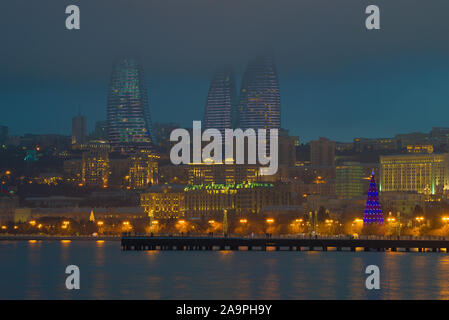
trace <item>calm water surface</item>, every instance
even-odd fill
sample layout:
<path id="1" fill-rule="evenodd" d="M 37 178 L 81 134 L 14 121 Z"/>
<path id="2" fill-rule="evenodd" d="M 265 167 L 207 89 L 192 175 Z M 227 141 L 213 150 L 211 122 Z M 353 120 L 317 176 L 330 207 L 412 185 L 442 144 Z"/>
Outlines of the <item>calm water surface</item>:
<path id="1" fill-rule="evenodd" d="M 442 253 L 360 252 L 234 252 L 230 251 L 198 252 L 169 251 L 161 252 L 139 251 L 141 252 L 121 251 L 119 241 L 102 242 L 74 241 L 67 243 L 52 241 L 0 241 L 0 299 L 449 299 L 449 254 Z M 381 290 L 365 290 L 365 267 L 371 264 L 378 265 L 381 271 Z M 78 265 L 81 273 L 81 289 L 69 291 L 65 287 L 65 267 L 71 264 Z"/>

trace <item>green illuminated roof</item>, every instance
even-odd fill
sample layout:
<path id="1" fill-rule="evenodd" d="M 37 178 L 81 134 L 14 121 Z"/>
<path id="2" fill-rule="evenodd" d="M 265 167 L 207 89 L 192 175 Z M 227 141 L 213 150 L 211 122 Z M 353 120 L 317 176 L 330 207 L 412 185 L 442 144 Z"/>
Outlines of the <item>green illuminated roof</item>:
<path id="1" fill-rule="evenodd" d="M 184 191 L 203 190 L 231 190 L 235 189 L 254 188 L 260 187 L 271 188 L 275 186 L 271 183 L 259 183 L 255 182 L 254 183 L 250 183 L 228 184 L 211 184 L 191 185 L 187 185 L 184 189 Z"/>

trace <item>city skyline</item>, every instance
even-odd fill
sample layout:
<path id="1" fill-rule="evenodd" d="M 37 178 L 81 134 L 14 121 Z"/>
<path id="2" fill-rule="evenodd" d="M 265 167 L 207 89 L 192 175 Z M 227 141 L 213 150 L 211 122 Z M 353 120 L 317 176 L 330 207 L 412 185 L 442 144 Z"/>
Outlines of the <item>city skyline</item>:
<path id="1" fill-rule="evenodd" d="M 301 142 L 309 142 L 317 139 L 322 136 L 329 138 L 334 141 L 343 142 L 351 142 L 356 138 L 360 137 L 369 138 L 380 138 L 391 137 L 397 134 L 415 132 L 423 132 L 430 131 L 431 128 L 440 127 L 446 127 L 448 123 L 440 118 L 439 120 L 432 119 L 432 123 L 427 124 L 431 127 L 421 127 L 417 130 L 399 131 L 390 130 L 389 135 L 376 134 L 371 134 L 367 131 L 360 134 L 351 136 L 347 135 L 345 139 L 338 139 L 331 132 L 328 136 L 324 130 L 317 131 L 317 129 L 313 135 L 309 135 L 309 139 L 305 138 L 307 134 L 303 135 L 299 134 Z M 48 129 L 42 131 L 38 130 L 34 132 L 25 130 L 20 132 L 18 132 L 16 127 L 10 125 L 4 121 L 1 125 L 8 126 L 10 135 L 39 134 L 55 134 L 70 135 L 70 127 L 60 123 L 64 129 L 64 131 L 48 131 Z M 88 117 L 91 111 L 77 106 L 73 114 L 67 114 L 68 121 L 69 123 L 76 114 L 80 114 L 88 119 L 87 132 L 89 133 L 94 131 L 97 122 L 106 121 L 106 118 L 96 118 Z M 179 121 L 181 127 L 191 128 L 191 120 L 185 120 L 183 121 Z M 294 135 L 297 133 L 297 128 L 282 127 L 288 130 Z M 149 81 L 143 76 L 143 87 L 148 87 Z M 236 92 L 237 107 L 242 103 L 238 100 L 242 95 Z M 242 76 L 239 77 L 239 74 L 235 75 L 234 78 L 239 78 L 243 84 L 242 79 L 246 73 L 242 70 Z M 146 100 L 151 100 L 152 96 L 157 96 L 157 91 L 151 89 L 151 97 Z M 153 121 L 159 123 L 168 123 L 177 122 L 166 119 L 168 121 Z M 210 86 L 214 80 L 212 77 L 206 85 Z M 106 110 L 107 104 L 107 100 L 102 107 L 102 109 Z M 205 96 L 205 103 L 207 106 L 208 95 L 207 93 Z M 241 84 L 238 82 L 233 80 L 233 85 L 237 87 L 236 83 Z M 158 108 L 153 107 L 151 111 L 158 111 Z M 48 123 L 45 123 L 45 128 L 49 127 Z M 145 92 L 148 96 L 148 88 Z M 448 97 L 448 105 L 449 103 L 449 95 L 445 95 Z M 284 95 L 282 95 L 282 99 L 284 102 Z M 307 131 L 300 131 L 300 133 L 304 133 Z M 203 119 L 200 115 L 198 119 Z M 205 110 L 203 106 L 203 113 Z M 106 91 L 106 96 L 108 95 Z"/>
<path id="2" fill-rule="evenodd" d="M 380 300 L 449 299 L 449 197 L 449 0 L 395 0 L 318 0 L 308 1 L 286 0 L 118 0 L 37 1 L 18 0 L 1 3 L 0 35 L 3 41 L 0 64 L 0 208 L 0 300 L 76 300 L 133 299 L 146 300 L 169 316 L 213 318 L 224 316 L 277 317 L 280 312 L 298 313 L 297 300 Z"/>

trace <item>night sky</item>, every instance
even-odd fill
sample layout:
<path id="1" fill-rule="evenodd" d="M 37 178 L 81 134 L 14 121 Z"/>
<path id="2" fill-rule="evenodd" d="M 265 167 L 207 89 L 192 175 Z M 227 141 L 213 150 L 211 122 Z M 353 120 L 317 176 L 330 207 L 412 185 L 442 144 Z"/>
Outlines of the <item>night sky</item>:
<path id="1" fill-rule="evenodd" d="M 398 133 L 421 131 L 427 132 L 434 126 L 449 126 L 449 0 L 338 0 L 100 0 L 42 0 L 36 1 L 16 0 L 0 2 L 0 124 L 10 126 L 10 134 L 39 133 L 70 134 L 72 117 L 80 111 L 87 116 L 89 129 L 93 129 L 94 121 L 106 119 L 107 87 L 113 61 L 118 57 L 126 55 L 138 56 L 143 64 L 148 82 L 150 109 L 153 122 L 177 122 L 184 126 L 191 126 L 191 121 L 202 119 L 210 79 L 215 68 L 225 64 L 234 66 L 236 74 L 241 75 L 249 58 L 258 52 L 274 51 L 280 80 L 282 119 L 282 126 L 305 141 L 324 136 L 340 141 L 351 141 L 355 137 L 388 137 Z M 365 7 L 374 3 L 381 8 L 381 31 L 367 31 L 365 27 Z M 65 7 L 70 4 L 79 5 L 81 13 L 81 30 L 65 30 Z"/>

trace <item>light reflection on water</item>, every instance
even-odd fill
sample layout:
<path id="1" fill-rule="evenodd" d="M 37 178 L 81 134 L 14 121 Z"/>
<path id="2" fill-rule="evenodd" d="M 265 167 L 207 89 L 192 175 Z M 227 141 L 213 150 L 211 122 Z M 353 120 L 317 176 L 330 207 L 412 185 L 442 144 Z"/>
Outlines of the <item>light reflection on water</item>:
<path id="1" fill-rule="evenodd" d="M 36 241 L 0 241 L 0 299 L 233 299 L 449 299 L 449 254 L 441 253 L 365 252 L 251 252 L 217 251 L 213 252 L 175 251 L 160 252 L 156 251 L 121 252 L 119 242 L 101 242 L 79 241 L 66 242 Z M 365 290 L 365 269 L 369 264 L 379 265 L 381 272 L 381 290 Z M 68 291 L 65 287 L 65 267 L 71 264 L 77 265 L 81 272 L 81 290 Z"/>

